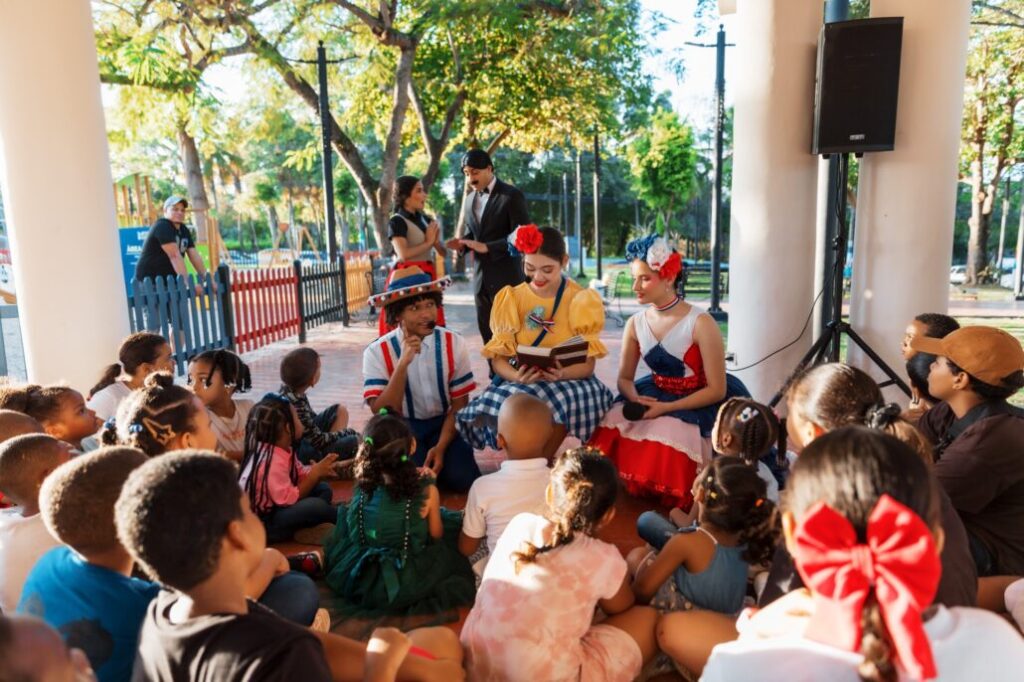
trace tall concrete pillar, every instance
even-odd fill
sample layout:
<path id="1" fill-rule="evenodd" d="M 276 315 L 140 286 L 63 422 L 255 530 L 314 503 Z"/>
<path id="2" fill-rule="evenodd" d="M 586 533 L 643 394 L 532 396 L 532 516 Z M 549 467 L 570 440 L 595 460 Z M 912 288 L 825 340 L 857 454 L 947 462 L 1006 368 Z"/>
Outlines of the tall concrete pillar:
<path id="1" fill-rule="evenodd" d="M 792 342 L 808 318 L 815 292 L 815 218 L 818 159 L 810 153 L 816 45 L 822 22 L 822 3 L 803 0 L 737 0 L 736 62 L 741 65 L 734 83 L 735 105 L 733 178 L 730 245 L 729 350 L 736 354 L 735 366 L 744 367 Z M 756 398 L 767 400 L 780 386 L 812 342 L 811 325 L 798 342 L 755 367 L 737 372 Z"/>
<path id="2" fill-rule="evenodd" d="M 19 310 L 29 379 L 35 382 L 65 381 L 84 392 L 95 382 L 102 367 L 116 360 L 117 347 L 129 328 L 121 266 L 112 185 L 92 20 L 89 0 L 0 0 L 0 178 L 10 234 Z"/>
<path id="3" fill-rule="evenodd" d="M 852 325 L 892 368 L 903 374 L 903 362 L 899 347 L 905 325 L 918 313 L 947 311 L 954 224 L 964 84 L 971 4 L 970 0 L 945 0 L 941 2 L 906 2 L 902 0 L 872 0 L 871 16 L 905 16 L 894 152 L 865 154 L 860 165 L 850 316 Z M 882 375 L 860 351 L 850 350 L 849 360 L 881 379 Z M 890 392 L 892 399 L 902 394 Z"/>

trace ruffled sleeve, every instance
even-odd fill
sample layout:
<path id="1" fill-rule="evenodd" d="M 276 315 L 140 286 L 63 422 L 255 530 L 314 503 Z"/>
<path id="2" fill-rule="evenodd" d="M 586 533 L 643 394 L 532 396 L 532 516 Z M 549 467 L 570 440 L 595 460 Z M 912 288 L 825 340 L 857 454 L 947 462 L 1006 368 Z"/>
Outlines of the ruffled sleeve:
<path id="1" fill-rule="evenodd" d="M 520 331 L 522 323 L 518 309 L 516 292 L 514 286 L 506 286 L 499 291 L 494 300 L 491 311 L 490 326 L 493 337 L 483 348 L 482 355 L 487 358 L 502 357 L 513 357 L 516 353 L 516 334 Z"/>
<path id="2" fill-rule="evenodd" d="M 589 343 L 588 357 L 600 358 L 607 355 L 607 348 L 600 340 L 599 336 L 604 327 L 605 317 L 603 303 L 599 294 L 595 290 L 587 288 L 580 291 L 571 301 L 569 311 L 569 321 L 573 334 L 583 336 Z"/>

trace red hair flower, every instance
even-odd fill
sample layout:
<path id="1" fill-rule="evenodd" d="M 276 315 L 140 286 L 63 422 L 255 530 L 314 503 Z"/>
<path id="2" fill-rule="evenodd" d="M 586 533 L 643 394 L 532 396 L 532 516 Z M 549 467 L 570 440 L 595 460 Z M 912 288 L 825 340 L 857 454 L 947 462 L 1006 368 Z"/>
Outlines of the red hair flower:
<path id="1" fill-rule="evenodd" d="M 678 252 L 673 251 L 658 269 L 658 274 L 661 279 L 670 281 L 674 281 L 681 271 L 682 267 L 681 257 Z"/>
<path id="2" fill-rule="evenodd" d="M 516 250 L 523 254 L 532 254 L 537 252 L 543 241 L 543 236 L 538 228 L 535 224 L 528 224 L 517 227 L 513 234 L 513 245 Z"/>

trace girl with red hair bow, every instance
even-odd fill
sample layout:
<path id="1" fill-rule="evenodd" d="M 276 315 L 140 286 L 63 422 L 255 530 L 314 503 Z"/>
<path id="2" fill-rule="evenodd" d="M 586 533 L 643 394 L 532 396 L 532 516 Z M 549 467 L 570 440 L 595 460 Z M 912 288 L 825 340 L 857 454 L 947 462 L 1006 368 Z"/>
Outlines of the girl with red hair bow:
<path id="1" fill-rule="evenodd" d="M 700 679 L 707 681 L 750 679 L 795 682 L 815 680 L 981 680 L 990 681 L 1018 679 L 1024 666 L 1024 641 L 1008 623 L 992 613 L 978 609 L 932 605 L 941 573 L 939 553 L 944 537 L 939 522 L 936 479 L 913 449 L 891 436 L 863 426 L 843 427 L 817 438 L 805 448 L 793 468 L 786 493 L 783 526 L 786 544 L 806 585 L 763 610 L 739 619 L 739 640 L 715 648 Z"/>

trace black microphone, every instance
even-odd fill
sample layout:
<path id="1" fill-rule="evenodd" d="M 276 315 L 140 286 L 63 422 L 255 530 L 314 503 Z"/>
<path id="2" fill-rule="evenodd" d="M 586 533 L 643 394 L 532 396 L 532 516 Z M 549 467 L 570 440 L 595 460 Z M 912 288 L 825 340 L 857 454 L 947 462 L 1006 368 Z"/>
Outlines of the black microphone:
<path id="1" fill-rule="evenodd" d="M 638 402 L 630 401 L 626 401 L 623 406 L 623 416 L 630 421 L 637 421 L 643 419 L 644 415 L 648 409 L 648 406 Z"/>
<path id="2" fill-rule="evenodd" d="M 437 322 L 435 321 L 431 321 L 426 324 L 426 325 L 430 330 L 434 330 L 437 326 Z"/>
<path id="3" fill-rule="evenodd" d="M 530 284 L 533 280 L 533 277 L 528 275 L 526 275 L 525 278 L 526 283 Z"/>

